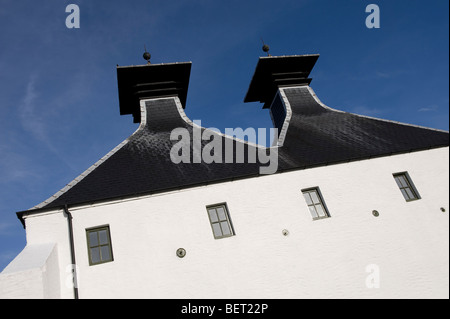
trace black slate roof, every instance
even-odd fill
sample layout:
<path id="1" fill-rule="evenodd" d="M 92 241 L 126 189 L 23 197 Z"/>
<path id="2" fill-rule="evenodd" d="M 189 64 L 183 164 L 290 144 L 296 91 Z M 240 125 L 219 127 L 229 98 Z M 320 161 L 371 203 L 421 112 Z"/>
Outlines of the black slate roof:
<path id="1" fill-rule="evenodd" d="M 325 165 L 334 163 L 365 159 L 433 148 L 449 146 L 449 134 L 446 132 L 410 125 L 367 117 L 339 111 L 323 106 L 316 100 L 307 87 L 300 87 L 286 90 L 286 95 L 291 105 L 292 115 L 284 144 L 279 153 L 280 159 L 280 169 L 287 169 Z"/>
<path id="2" fill-rule="evenodd" d="M 146 117 L 139 130 L 131 136 L 106 158 L 90 169 L 87 174 L 32 210 L 50 209 L 70 205 L 81 204 L 179 189 L 196 185 L 206 184 L 260 175 L 260 163 L 248 163 L 247 158 L 250 151 L 254 151 L 257 146 L 232 139 L 235 150 L 238 143 L 244 147 L 245 159 L 244 163 L 236 163 L 236 153 L 233 158 L 233 164 L 221 163 L 186 163 L 174 164 L 170 157 L 170 152 L 176 141 L 170 141 L 172 129 L 181 128 L 190 132 L 190 157 L 194 157 L 193 126 L 182 112 L 182 108 L 173 98 L 146 100 Z M 282 146 L 278 148 L 278 172 L 319 166 L 415 151 L 448 146 L 450 137 L 447 132 L 361 116 L 332 109 L 321 104 L 306 83 L 301 86 L 285 88 L 284 92 L 289 102 L 292 114 Z M 224 153 L 226 142 L 231 138 L 215 133 L 216 138 L 221 139 Z M 202 141 L 202 148 L 210 142 Z M 18 213 L 19 218 L 26 212 Z M 140 118 L 134 110 L 133 115 Z"/>
<path id="3" fill-rule="evenodd" d="M 147 114 L 146 118 L 147 124 L 128 139 L 128 143 L 121 148 L 68 191 L 45 206 L 45 208 L 58 207 L 66 204 L 92 202 L 107 199 L 118 198 L 186 187 L 198 184 L 258 174 L 259 168 L 257 164 L 220 164 L 193 163 L 194 152 L 193 147 L 193 126 L 182 119 L 174 99 L 166 99 L 146 102 Z M 173 164 L 170 156 L 170 152 L 176 141 L 170 141 L 172 129 L 186 129 L 190 134 L 190 151 L 191 163 L 185 163 Z M 245 144 L 245 153 L 248 153 L 249 144 Z M 202 141 L 202 148 L 209 142 Z M 218 134 L 218 138 L 225 139 L 225 137 Z M 225 141 L 221 145 L 225 148 Z"/>

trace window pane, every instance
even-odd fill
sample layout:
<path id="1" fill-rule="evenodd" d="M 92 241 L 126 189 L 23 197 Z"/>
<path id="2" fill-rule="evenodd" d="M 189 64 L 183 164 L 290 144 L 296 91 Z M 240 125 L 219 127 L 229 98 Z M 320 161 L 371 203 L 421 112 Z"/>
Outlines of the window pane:
<path id="1" fill-rule="evenodd" d="M 315 205 L 316 210 L 319 216 L 321 217 L 325 217 L 327 216 L 324 209 L 323 208 L 321 204 L 317 205 Z"/>
<path id="2" fill-rule="evenodd" d="M 212 224 L 214 235 L 217 239 L 217 237 L 221 237 L 222 235 L 221 227 L 220 227 L 219 223 L 214 223 L 216 224 Z"/>
<path id="3" fill-rule="evenodd" d="M 224 236 L 227 236 L 231 235 L 231 231 L 229 227 L 228 222 L 224 221 L 226 222 L 221 222 L 222 231 Z"/>
<path id="4" fill-rule="evenodd" d="M 405 200 L 409 200 L 409 197 L 406 191 L 404 190 L 406 189 L 401 189 L 401 191 L 405 199 Z"/>
<path id="5" fill-rule="evenodd" d="M 320 203 L 320 201 L 316 192 L 317 191 L 314 191 L 310 193 L 313 203 L 316 204 Z"/>
<path id="6" fill-rule="evenodd" d="M 95 264 L 95 263 L 99 263 L 101 261 L 100 256 L 100 250 L 97 246 L 96 248 L 91 248 L 91 262 Z"/>
<path id="7" fill-rule="evenodd" d="M 396 175 L 395 180 L 399 188 L 402 188 L 403 187 L 401 181 L 400 182 L 400 178 L 401 177 L 397 176 Z"/>
<path id="8" fill-rule="evenodd" d="M 415 199 L 415 196 L 410 188 L 405 188 L 406 191 L 409 197 L 409 199 Z"/>
<path id="9" fill-rule="evenodd" d="M 210 217 L 212 223 L 219 221 L 218 220 L 218 216 L 217 218 L 216 210 L 214 209 L 210 209 L 208 210 Z"/>
<path id="10" fill-rule="evenodd" d="M 310 196 L 308 192 L 304 192 L 306 193 L 303 193 L 305 199 L 307 203 L 307 205 L 312 205 L 313 203 Z"/>
<path id="11" fill-rule="evenodd" d="M 404 175 L 400 175 L 399 177 L 398 175 L 398 178 L 403 188 L 404 187 L 408 187 L 408 184 Z"/>
<path id="12" fill-rule="evenodd" d="M 99 234 L 99 244 L 102 245 L 108 244 L 108 239 L 107 230 L 102 230 L 98 232 Z"/>
<path id="13" fill-rule="evenodd" d="M 318 216 L 314 206 L 309 206 L 309 209 L 311 214 L 313 218 L 318 218 Z"/>
<path id="14" fill-rule="evenodd" d="M 101 249 L 101 257 L 102 261 L 109 261 L 111 260 L 111 256 L 109 246 L 102 246 Z"/>
<path id="15" fill-rule="evenodd" d="M 218 207 L 217 209 L 217 213 L 220 221 L 224 221 L 227 220 L 227 219 L 224 208 L 222 207 Z"/>
<path id="16" fill-rule="evenodd" d="M 89 245 L 90 247 L 94 247 L 98 246 L 98 237 L 97 232 L 94 231 L 89 233 Z"/>

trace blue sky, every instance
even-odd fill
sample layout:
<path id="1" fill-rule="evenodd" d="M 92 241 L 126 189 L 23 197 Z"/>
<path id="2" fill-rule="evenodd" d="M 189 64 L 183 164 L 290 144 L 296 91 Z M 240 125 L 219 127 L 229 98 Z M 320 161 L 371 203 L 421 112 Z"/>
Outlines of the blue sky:
<path id="1" fill-rule="evenodd" d="M 186 109 L 186 114 L 193 120 L 201 120 L 203 126 L 219 128 L 223 132 L 226 127 L 271 127 L 270 116 L 258 103 L 243 104 L 243 100 L 259 57 L 263 56 L 261 38 L 271 46 L 271 55 L 321 54 L 312 74 L 312 87 L 324 103 L 340 110 L 445 130 L 449 128 L 449 2 L 445 0 L 426 1 L 422 0 L 310 0 L 280 1 L 145 0 L 122 1 L 78 0 L 64 1 L 0 0 L 0 271 L 23 249 L 26 243 L 25 233 L 15 213 L 30 208 L 51 196 L 129 136 L 137 127 L 130 116 L 119 116 L 116 66 L 145 64 L 142 58 L 145 44 L 152 55 L 152 63 L 193 62 Z M 381 29 L 366 29 L 366 5 L 376 3 L 381 9 Z M 73 3 L 80 6 L 80 29 L 66 29 L 66 6 Z"/>

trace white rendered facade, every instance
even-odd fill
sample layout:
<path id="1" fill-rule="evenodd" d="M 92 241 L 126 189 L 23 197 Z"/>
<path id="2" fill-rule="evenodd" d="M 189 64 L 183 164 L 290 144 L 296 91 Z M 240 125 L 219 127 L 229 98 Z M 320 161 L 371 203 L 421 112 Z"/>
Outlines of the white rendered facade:
<path id="1" fill-rule="evenodd" d="M 79 298 L 86 298 L 449 298 L 449 149 L 445 147 L 434 149 L 314 168 L 202 186 L 142 197 L 70 208 L 73 224 Z M 74 298 L 67 218 L 61 209 L 30 215 L 26 217 L 27 248 L 0 274 L 0 298 Z M 86 229 L 109 224 L 114 261 L 94 266 L 89 265 Z M 215 240 L 205 206 L 226 202 L 236 236 Z M 319 187 L 331 217 L 313 221 L 301 191 L 313 187 Z M 405 201 L 393 177 L 397 172 L 408 172 L 422 199 L 409 202 Z M 180 259 L 176 254 L 178 248 L 186 249 L 186 256 Z M 375 209 L 380 213 L 379 218 L 371 214 Z M 39 262 L 32 256 L 37 251 Z"/>

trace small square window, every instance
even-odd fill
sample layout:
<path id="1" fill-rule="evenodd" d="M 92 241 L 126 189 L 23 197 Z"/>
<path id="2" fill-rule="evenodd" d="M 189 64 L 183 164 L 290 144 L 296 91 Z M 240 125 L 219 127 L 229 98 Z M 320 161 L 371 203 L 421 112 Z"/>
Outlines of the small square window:
<path id="1" fill-rule="evenodd" d="M 420 198 L 419 194 L 412 181 L 408 173 L 406 172 L 402 172 L 404 173 L 399 173 L 393 174 L 395 180 L 402 194 L 407 202 L 420 199 Z"/>
<path id="2" fill-rule="evenodd" d="M 89 262 L 90 266 L 104 263 L 113 261 L 112 247 L 110 235 L 109 226 L 104 226 L 102 227 L 94 228 L 86 230 L 88 248 L 89 258 Z"/>
<path id="3" fill-rule="evenodd" d="M 218 204 L 220 205 L 207 206 L 207 210 L 213 233 L 215 239 L 219 239 L 233 236 L 235 235 L 234 230 L 232 226 L 230 218 L 226 204 Z"/>
<path id="4" fill-rule="evenodd" d="M 312 188 L 310 189 L 302 190 L 302 192 L 310 212 L 313 219 L 313 220 L 322 219 L 330 217 L 330 216 L 320 192 L 319 188 Z"/>

